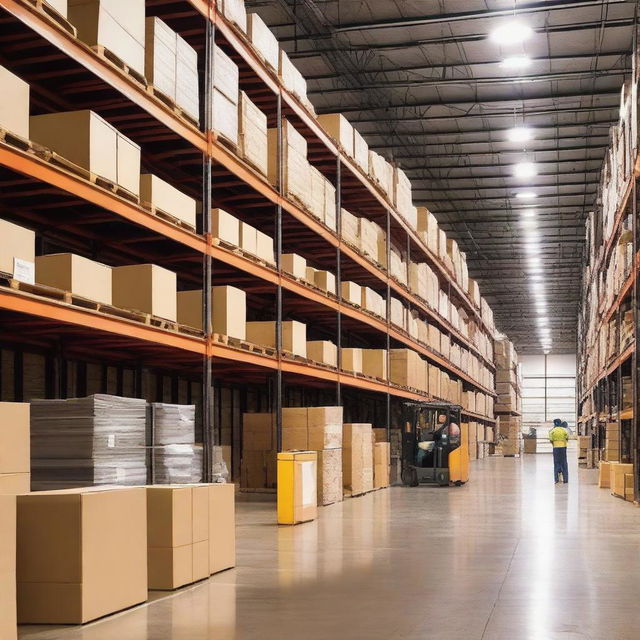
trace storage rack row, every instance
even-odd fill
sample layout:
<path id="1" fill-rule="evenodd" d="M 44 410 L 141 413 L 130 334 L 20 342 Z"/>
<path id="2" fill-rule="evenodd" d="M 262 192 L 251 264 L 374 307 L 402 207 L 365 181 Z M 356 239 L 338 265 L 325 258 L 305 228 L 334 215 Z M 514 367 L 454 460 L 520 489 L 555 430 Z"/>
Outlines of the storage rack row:
<path id="1" fill-rule="evenodd" d="M 212 390 L 213 376 L 238 380 L 263 379 L 264 374 L 275 376 L 277 402 L 285 382 L 333 387 L 339 404 L 342 385 L 385 395 L 389 407 L 391 398 L 424 399 L 426 395 L 388 383 L 335 369 L 285 355 L 280 347 L 283 316 L 301 314 L 313 319 L 321 334 L 330 334 L 342 346 L 344 336 L 355 336 L 387 350 L 397 344 L 410 347 L 475 390 L 494 394 L 440 355 L 388 321 L 391 291 L 478 357 L 483 356 L 470 341 L 386 271 L 340 239 L 340 207 L 350 206 L 381 224 L 392 238 L 435 269 L 453 301 L 462 306 L 485 332 L 490 332 L 476 307 L 451 274 L 347 156 L 328 137 L 305 107 L 281 86 L 276 75 L 264 67 L 242 35 L 216 12 L 215 5 L 193 0 L 147 2 L 147 11 L 162 18 L 199 52 L 203 95 L 210 95 L 214 43 L 230 54 L 241 69 L 241 88 L 268 114 L 269 126 L 278 126 L 280 141 L 283 117 L 293 121 L 308 141 L 311 160 L 337 187 L 338 234 L 331 231 L 240 159 L 208 126 L 206 108 L 202 131 L 178 115 L 131 76 L 77 40 L 69 30 L 26 0 L 1 0 L 0 20 L 3 63 L 31 83 L 36 111 L 91 108 L 140 144 L 155 173 L 178 179 L 183 189 L 202 201 L 201 225 L 195 233 L 161 218 L 121 194 L 101 186 L 43 156 L 35 146 L 4 134 L 0 149 L 3 217 L 38 228 L 40 242 L 51 248 L 91 252 L 93 257 L 117 263 L 133 259 L 159 263 L 176 271 L 185 285 L 203 287 L 205 331 L 200 335 L 181 327 L 118 315 L 51 293 L 8 281 L 0 290 L 0 307 L 3 311 L 2 340 L 4 344 L 63 345 L 68 356 L 135 362 L 201 376 L 203 388 L 204 439 L 211 438 Z M 250 217 L 253 223 L 271 231 L 275 240 L 276 266 L 285 248 L 307 249 L 318 263 L 336 268 L 337 296 L 327 295 L 270 266 L 214 242 L 209 213 L 216 205 Z M 255 296 L 261 309 L 275 300 L 276 348 L 274 353 L 222 340 L 210 331 L 211 285 L 217 282 L 240 285 Z M 387 319 L 378 318 L 341 300 L 340 281 L 356 278 L 385 292 Z M 492 423 L 490 418 L 469 412 L 471 418 Z M 482 360 L 490 370 L 494 363 Z"/>

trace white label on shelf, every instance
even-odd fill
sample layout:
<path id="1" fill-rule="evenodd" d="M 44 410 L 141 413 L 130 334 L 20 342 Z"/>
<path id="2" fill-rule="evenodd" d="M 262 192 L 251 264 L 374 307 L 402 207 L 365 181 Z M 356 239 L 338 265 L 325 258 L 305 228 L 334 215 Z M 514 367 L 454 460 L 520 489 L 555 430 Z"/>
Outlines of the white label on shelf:
<path id="1" fill-rule="evenodd" d="M 309 506 L 317 503 L 317 488 L 316 484 L 317 480 L 316 471 L 316 464 L 312 461 L 306 461 L 301 463 L 302 498 L 302 502 L 303 506 Z"/>
<path id="2" fill-rule="evenodd" d="M 35 284 L 35 263 L 19 258 L 14 258 L 13 275 L 14 279 L 29 284 Z"/>

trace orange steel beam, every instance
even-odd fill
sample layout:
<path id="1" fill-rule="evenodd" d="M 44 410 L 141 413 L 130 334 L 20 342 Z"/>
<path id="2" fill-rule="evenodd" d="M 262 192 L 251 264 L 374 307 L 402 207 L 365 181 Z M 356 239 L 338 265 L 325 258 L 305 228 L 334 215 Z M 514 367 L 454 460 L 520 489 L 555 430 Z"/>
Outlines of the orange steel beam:
<path id="1" fill-rule="evenodd" d="M 23 152 L 0 142 L 0 164 L 54 186 L 123 217 L 133 223 L 145 227 L 161 236 L 174 240 L 201 252 L 206 252 L 206 244 L 203 237 L 185 230 L 152 214 L 141 207 L 79 176 L 50 164 L 32 154 Z"/>
<path id="2" fill-rule="evenodd" d="M 173 111 L 158 99 L 148 94 L 142 86 L 124 73 L 111 66 L 108 62 L 96 54 L 85 44 L 75 38 L 55 22 L 43 20 L 33 5 L 23 0 L 1 0 L 0 5 L 20 20 L 35 32 L 109 84 L 160 122 L 189 142 L 205 154 L 207 148 L 205 135 L 194 126 L 175 117 Z"/>
<path id="3" fill-rule="evenodd" d="M 182 350 L 204 355 L 206 350 L 204 339 L 183 335 L 137 322 L 100 313 L 92 310 L 78 308 L 54 300 L 46 299 L 22 292 L 5 289 L 0 289 L 0 308 L 29 315 L 124 336 L 149 343 L 155 343 L 163 346 Z"/>
<path id="4" fill-rule="evenodd" d="M 623 352 L 608 366 L 604 373 L 597 377 L 589 386 L 582 396 L 580 401 L 583 401 L 593 390 L 596 385 L 604 378 L 610 375 L 631 356 L 635 347 L 635 342 L 633 342 L 627 346 Z"/>

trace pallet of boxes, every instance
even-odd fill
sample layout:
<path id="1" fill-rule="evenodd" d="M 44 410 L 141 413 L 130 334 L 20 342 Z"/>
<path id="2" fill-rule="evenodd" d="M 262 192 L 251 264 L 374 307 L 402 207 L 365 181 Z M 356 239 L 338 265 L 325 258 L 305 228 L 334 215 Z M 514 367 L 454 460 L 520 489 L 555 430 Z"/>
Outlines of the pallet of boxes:
<path id="1" fill-rule="evenodd" d="M 504 456 L 513 456 L 521 454 L 522 428 L 520 412 L 521 404 L 521 387 L 519 382 L 518 365 L 518 358 L 513 344 L 507 338 L 499 338 L 494 341 L 494 358 L 496 369 L 496 387 L 497 395 L 494 410 L 497 418 L 496 429 L 497 433 L 496 446 L 496 452 Z"/>

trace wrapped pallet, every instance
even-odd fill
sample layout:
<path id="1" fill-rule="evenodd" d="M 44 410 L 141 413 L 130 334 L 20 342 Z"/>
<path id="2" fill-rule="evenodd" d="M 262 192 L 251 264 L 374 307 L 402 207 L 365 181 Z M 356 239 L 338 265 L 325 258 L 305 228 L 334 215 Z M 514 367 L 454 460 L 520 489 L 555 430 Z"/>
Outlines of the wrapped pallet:
<path id="1" fill-rule="evenodd" d="M 349 423 L 343 425 L 343 484 L 346 495 L 354 496 L 369 492 L 373 489 L 373 464 L 372 431 L 371 424 L 355 424 Z"/>
<path id="2" fill-rule="evenodd" d="M 343 480 L 342 457 L 342 448 L 336 448 L 334 449 L 326 449 L 318 451 L 317 483 L 318 505 L 323 506 L 339 502 L 343 500 Z"/>
<path id="3" fill-rule="evenodd" d="M 283 180 L 282 191 L 286 196 L 290 197 L 307 206 L 309 198 L 310 170 L 307 158 L 307 143 L 304 137 L 286 120 L 282 120 L 282 172 Z M 278 132 L 276 128 L 268 129 L 268 178 L 272 185 L 277 186 L 279 174 L 278 153 Z"/>
<path id="4" fill-rule="evenodd" d="M 248 97 L 246 93 L 242 91 L 239 98 L 238 108 L 239 128 L 239 154 L 266 177 L 268 169 L 267 117 Z"/>
<path id="5" fill-rule="evenodd" d="M 251 13 L 247 15 L 247 34 L 254 49 L 260 57 L 269 67 L 277 72 L 279 63 L 279 44 L 277 39 L 257 13 Z"/>

